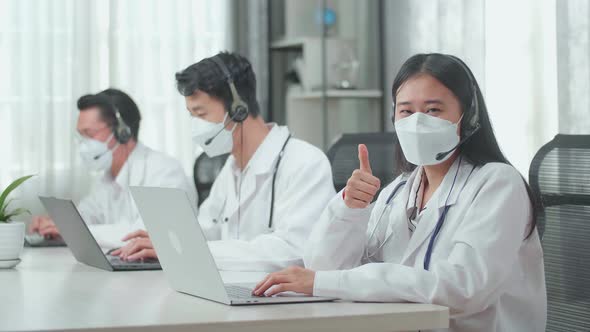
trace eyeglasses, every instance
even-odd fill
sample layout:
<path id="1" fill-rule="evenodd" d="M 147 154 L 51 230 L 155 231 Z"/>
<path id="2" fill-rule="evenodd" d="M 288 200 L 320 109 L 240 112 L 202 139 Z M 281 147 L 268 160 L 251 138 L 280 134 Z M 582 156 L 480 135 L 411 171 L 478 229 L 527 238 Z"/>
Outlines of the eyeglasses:
<path id="1" fill-rule="evenodd" d="M 74 132 L 74 138 L 78 143 L 87 138 L 93 139 L 102 131 L 109 128 L 109 126 L 103 126 L 103 127 L 95 129 L 87 129 L 82 132 L 81 132 L 77 130 Z"/>

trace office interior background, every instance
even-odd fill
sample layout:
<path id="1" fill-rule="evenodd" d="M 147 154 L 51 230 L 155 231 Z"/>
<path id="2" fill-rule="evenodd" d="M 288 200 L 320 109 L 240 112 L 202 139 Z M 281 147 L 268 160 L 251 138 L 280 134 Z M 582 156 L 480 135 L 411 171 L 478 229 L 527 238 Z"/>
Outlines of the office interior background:
<path id="1" fill-rule="evenodd" d="M 409 56 L 423 52 L 439 52 L 457 55 L 470 66 L 483 90 L 492 122 L 502 150 L 526 179 L 534 153 L 557 134 L 590 134 L 590 1 L 584 0 L 381 0 L 369 1 L 347 0 L 214 0 L 119 1 L 111 0 L 0 0 L 0 184 L 2 188 L 15 178 L 28 174 L 38 174 L 16 192 L 33 214 L 43 212 L 36 196 L 41 194 L 78 199 L 89 190 L 90 178 L 78 155 L 74 137 L 77 114 L 76 101 L 81 95 L 115 87 L 129 93 L 139 106 L 143 117 L 139 137 L 145 144 L 179 159 L 191 178 L 196 148 L 191 140 L 189 118 L 182 96 L 176 91 L 174 74 L 189 65 L 223 50 L 239 52 L 250 59 L 257 77 L 259 102 L 266 120 L 289 126 L 293 134 L 325 150 L 342 133 L 391 131 L 391 86 L 395 73 Z"/>

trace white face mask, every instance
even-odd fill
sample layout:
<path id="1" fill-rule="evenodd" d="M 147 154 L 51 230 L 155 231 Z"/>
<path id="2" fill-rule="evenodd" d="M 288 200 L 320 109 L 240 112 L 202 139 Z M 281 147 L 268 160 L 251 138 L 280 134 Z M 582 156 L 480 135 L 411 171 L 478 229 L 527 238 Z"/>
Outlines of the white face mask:
<path id="1" fill-rule="evenodd" d="M 114 135 L 112 133 L 105 142 L 85 137 L 82 138 L 79 144 L 79 153 L 82 160 L 91 170 L 98 171 L 103 171 L 111 167 L 113 158 L 113 152 L 118 148 L 119 144 L 118 142 L 113 149 L 108 149 L 108 144 Z"/>
<path id="2" fill-rule="evenodd" d="M 411 163 L 419 166 L 434 165 L 441 163 L 450 158 L 453 153 L 448 153 L 445 157 L 438 160 L 436 159 L 437 153 L 446 152 L 454 148 L 459 143 L 460 138 L 457 133 L 457 129 L 462 117 L 455 123 L 419 112 L 416 112 L 410 116 L 399 120 L 395 122 L 395 129 L 403 152 L 406 159 Z"/>
<path id="3" fill-rule="evenodd" d="M 223 121 L 219 123 L 215 123 L 204 120 L 198 117 L 192 117 L 192 136 L 193 142 L 201 146 L 201 147 L 210 158 L 231 152 L 233 147 L 233 139 L 232 134 L 235 129 L 237 124 L 235 124 L 231 130 L 226 130 L 225 128 L 228 115 L 227 112 Z"/>

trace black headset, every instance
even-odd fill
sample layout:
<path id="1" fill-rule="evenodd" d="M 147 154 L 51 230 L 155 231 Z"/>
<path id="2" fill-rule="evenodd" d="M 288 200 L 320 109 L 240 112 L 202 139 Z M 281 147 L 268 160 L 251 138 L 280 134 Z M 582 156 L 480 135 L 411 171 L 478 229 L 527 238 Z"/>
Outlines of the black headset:
<path id="1" fill-rule="evenodd" d="M 455 56 L 451 55 L 443 55 L 458 64 L 459 64 L 467 76 L 468 77 L 472 92 L 472 100 L 469 108 L 464 114 L 468 112 L 473 112 L 473 115 L 470 120 L 469 123 L 470 128 L 468 133 L 451 149 L 447 151 L 437 153 L 435 158 L 439 161 L 445 158 L 445 157 L 467 141 L 470 138 L 481 128 L 479 121 L 479 105 L 477 92 L 477 88 L 474 77 L 471 72 L 465 64 L 460 59 Z"/>
<path id="2" fill-rule="evenodd" d="M 237 123 L 241 123 L 248 117 L 249 111 L 248 106 L 241 98 L 234 84 L 234 80 L 227 67 L 222 60 L 217 56 L 213 56 L 215 57 L 210 58 L 221 70 L 225 74 L 225 79 L 231 91 L 232 97 L 232 103 L 228 112 L 229 116 L 231 120 Z"/>
<path id="3" fill-rule="evenodd" d="M 474 112 L 469 122 L 470 130 L 470 134 L 465 136 L 470 136 L 478 130 L 480 129 L 479 116 L 479 103 L 477 93 L 477 89 L 476 85 L 475 80 L 471 72 L 464 63 L 464 62 L 455 56 L 451 55 L 445 55 L 461 66 L 464 71 L 468 77 L 472 92 L 472 100 L 468 111 Z"/>
<path id="4" fill-rule="evenodd" d="M 111 104 L 116 120 L 113 129 L 114 136 L 117 141 L 121 144 L 125 144 L 133 137 L 131 129 L 126 123 L 123 119 L 117 107 L 112 102 Z"/>

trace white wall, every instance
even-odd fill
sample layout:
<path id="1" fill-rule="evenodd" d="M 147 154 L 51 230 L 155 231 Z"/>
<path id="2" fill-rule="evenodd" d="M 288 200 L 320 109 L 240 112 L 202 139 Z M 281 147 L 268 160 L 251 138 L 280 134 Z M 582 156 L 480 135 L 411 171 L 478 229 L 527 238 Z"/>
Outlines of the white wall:
<path id="1" fill-rule="evenodd" d="M 557 57 L 558 70 L 559 132 L 566 134 L 590 134 L 590 1 L 584 0 L 569 0 L 567 1 L 557 1 L 557 44 L 558 48 Z"/>

